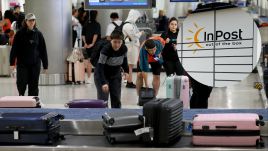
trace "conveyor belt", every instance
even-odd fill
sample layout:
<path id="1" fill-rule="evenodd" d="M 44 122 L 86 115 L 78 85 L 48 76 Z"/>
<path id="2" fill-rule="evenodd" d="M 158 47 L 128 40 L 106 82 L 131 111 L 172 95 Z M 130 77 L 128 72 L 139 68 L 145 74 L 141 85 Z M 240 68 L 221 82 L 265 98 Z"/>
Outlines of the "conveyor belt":
<path id="1" fill-rule="evenodd" d="M 115 111 L 119 109 L 0 109 L 0 113 L 7 112 L 56 112 L 64 115 L 65 119 L 72 120 L 101 120 L 101 116 L 106 112 Z M 184 110 L 183 119 L 186 120 L 192 120 L 192 118 L 195 114 L 202 113 L 256 113 L 263 116 L 265 121 L 268 121 L 268 109 L 207 109 L 209 110 L 203 109 L 197 109 L 193 110 Z M 142 113 L 142 109 L 121 109 L 124 110 L 133 110 Z"/>
<path id="2" fill-rule="evenodd" d="M 62 123 L 62 132 L 65 136 L 66 140 L 61 141 L 60 143 L 55 146 L 1 146 L 0 150 L 11 151 L 75 151 L 85 151 L 83 150 L 92 151 L 129 151 L 135 150 L 140 151 L 144 150 L 149 151 L 159 151 L 198 150 L 196 151 L 203 150 L 243 150 L 254 151 L 257 149 L 254 147 L 226 147 L 222 148 L 208 147 L 196 147 L 192 146 L 191 141 L 191 136 L 186 132 L 187 135 L 184 135 L 178 143 L 168 148 L 156 148 L 145 146 L 141 144 L 136 143 L 115 145 L 110 145 L 102 134 L 101 116 L 104 112 L 111 111 L 110 109 L 11 109 L 0 109 L 0 113 L 5 112 L 57 112 L 65 115 L 65 119 Z M 264 119 L 266 122 L 266 127 L 262 129 L 262 134 L 267 134 L 263 138 L 267 148 L 259 149 L 257 150 L 264 151 L 268 151 L 268 114 L 268 110 L 263 109 L 255 110 L 242 109 L 236 110 L 226 110 L 211 109 L 207 110 L 184 110 L 184 122 L 186 126 L 190 123 L 194 114 L 201 113 L 255 113 L 263 115 Z M 142 110 L 136 110 L 134 111 L 142 112 Z"/>

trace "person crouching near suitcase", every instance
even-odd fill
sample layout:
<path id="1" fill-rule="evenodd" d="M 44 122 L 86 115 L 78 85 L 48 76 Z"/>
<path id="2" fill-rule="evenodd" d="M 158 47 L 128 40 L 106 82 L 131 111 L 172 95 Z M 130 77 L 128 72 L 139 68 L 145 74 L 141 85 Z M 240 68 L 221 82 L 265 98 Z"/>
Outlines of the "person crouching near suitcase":
<path id="1" fill-rule="evenodd" d="M 28 84 L 28 96 L 38 96 L 39 92 L 38 85 L 39 78 L 41 65 L 41 60 L 43 67 L 44 71 L 42 72 L 47 73 L 48 65 L 48 59 L 46 45 L 45 40 L 42 34 L 36 27 L 36 18 L 34 14 L 31 13 L 27 14 L 23 23 L 23 27 L 15 34 L 13 45 L 10 54 L 10 69 L 14 71 L 15 65 L 15 60 L 17 57 L 17 87 L 20 96 L 23 96 L 26 90 Z"/>
<path id="2" fill-rule="evenodd" d="M 150 72 L 149 65 L 151 66 L 151 70 L 153 75 L 153 78 L 152 85 L 155 92 L 155 96 L 157 96 L 160 85 L 160 75 L 162 67 L 163 61 L 161 54 L 163 47 L 163 46 L 160 40 L 149 39 L 147 40 L 146 40 L 144 44 L 140 50 L 140 54 L 139 59 L 137 66 L 138 73 L 137 74 L 136 89 L 139 96 L 140 88 L 143 87 L 143 81 L 144 83 L 146 88 L 149 88 L 148 82 L 147 73 Z"/>
<path id="3" fill-rule="evenodd" d="M 105 46 L 103 48 L 100 53 L 100 55 L 97 66 L 96 67 L 96 72 L 94 78 L 95 83 L 97 90 L 97 98 L 103 100 L 108 101 L 109 95 L 110 94 L 111 103 L 111 107 L 114 108 L 121 108 L 121 81 L 122 83 L 121 67 L 122 67 L 124 71 L 125 77 L 128 77 L 129 67 L 128 69 L 127 54 L 127 47 L 123 44 L 124 36 L 122 32 L 116 30 L 111 33 L 111 42 Z"/>

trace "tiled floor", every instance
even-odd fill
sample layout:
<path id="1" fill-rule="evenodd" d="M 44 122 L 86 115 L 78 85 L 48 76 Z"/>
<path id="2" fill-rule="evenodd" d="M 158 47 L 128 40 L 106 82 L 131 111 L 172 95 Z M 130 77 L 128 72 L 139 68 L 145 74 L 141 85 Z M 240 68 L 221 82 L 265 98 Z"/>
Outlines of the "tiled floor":
<path id="1" fill-rule="evenodd" d="M 221 108 L 225 109 L 229 108 L 263 108 L 263 106 L 259 91 L 253 88 L 253 84 L 256 80 L 257 74 L 251 74 L 248 78 L 239 84 L 230 87 L 224 88 L 214 88 L 211 94 L 209 101 L 209 108 Z M 40 93 L 39 94 L 42 101 L 45 105 L 45 107 L 54 108 L 63 108 L 65 103 L 73 99 L 90 98 L 96 98 L 96 89 L 92 78 L 91 80 L 91 84 L 79 85 L 71 85 L 49 86 L 40 86 L 39 89 Z M 137 103 L 137 97 L 135 89 L 126 89 L 122 82 L 122 100 L 123 108 L 138 108 Z M 15 82 L 15 79 L 9 78 L 0 78 L 0 96 L 13 95 L 18 95 Z M 161 75 L 161 86 L 158 97 L 165 97 L 165 80 L 166 76 L 163 72 Z M 153 76 L 149 76 L 150 81 Z"/>

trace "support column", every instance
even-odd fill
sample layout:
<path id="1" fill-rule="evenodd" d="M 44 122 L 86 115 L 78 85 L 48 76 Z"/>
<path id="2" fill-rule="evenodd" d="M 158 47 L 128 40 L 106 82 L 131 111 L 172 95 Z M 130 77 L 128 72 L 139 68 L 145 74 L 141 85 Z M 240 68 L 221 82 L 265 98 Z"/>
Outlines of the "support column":
<path id="1" fill-rule="evenodd" d="M 39 85 L 54 85 L 65 84 L 65 75 L 67 70 L 66 59 L 67 55 L 71 52 L 72 48 L 72 27 L 71 22 L 72 0 L 25 0 L 25 10 L 26 14 L 29 13 L 34 13 L 37 18 L 37 28 L 43 33 L 46 43 L 48 54 L 49 67 L 48 68 L 48 76 L 40 76 Z"/>

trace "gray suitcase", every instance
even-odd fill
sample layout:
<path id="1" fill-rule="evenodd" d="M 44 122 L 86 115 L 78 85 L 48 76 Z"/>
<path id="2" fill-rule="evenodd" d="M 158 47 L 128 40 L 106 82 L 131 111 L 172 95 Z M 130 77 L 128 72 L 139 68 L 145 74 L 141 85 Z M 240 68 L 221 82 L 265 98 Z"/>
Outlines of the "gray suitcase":
<path id="1" fill-rule="evenodd" d="M 102 117 L 103 121 L 103 126 L 106 131 L 113 132 L 131 132 L 135 130 L 143 127 L 143 116 L 138 113 L 134 111 L 127 111 L 121 110 L 123 111 L 109 112 L 110 113 L 106 112 Z"/>

